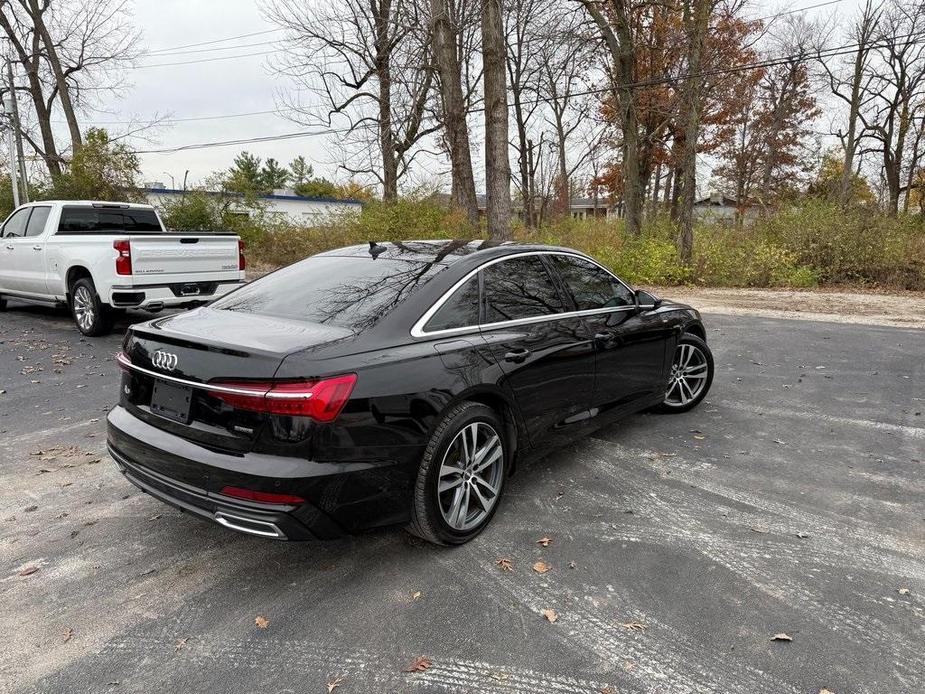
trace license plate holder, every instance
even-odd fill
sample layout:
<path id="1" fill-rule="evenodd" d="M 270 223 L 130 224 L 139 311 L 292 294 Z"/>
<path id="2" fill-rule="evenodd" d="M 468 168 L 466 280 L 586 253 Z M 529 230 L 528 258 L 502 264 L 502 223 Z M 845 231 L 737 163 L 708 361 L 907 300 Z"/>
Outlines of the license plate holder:
<path id="1" fill-rule="evenodd" d="M 173 384 L 159 379 L 155 379 L 153 387 L 151 402 L 151 411 L 155 414 L 180 423 L 188 424 L 190 420 L 190 414 L 192 395 L 192 388 Z"/>

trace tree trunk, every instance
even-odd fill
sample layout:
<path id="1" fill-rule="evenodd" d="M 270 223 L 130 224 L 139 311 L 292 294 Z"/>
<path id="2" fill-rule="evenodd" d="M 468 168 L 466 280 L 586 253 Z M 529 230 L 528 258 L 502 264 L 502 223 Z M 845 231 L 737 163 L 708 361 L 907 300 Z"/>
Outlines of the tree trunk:
<path id="1" fill-rule="evenodd" d="M 37 0 L 29 0 L 28 7 L 28 12 L 33 23 L 35 33 L 40 35 L 45 48 L 45 56 L 54 76 L 62 108 L 69 131 L 72 143 L 72 153 L 76 153 L 82 145 L 82 137 L 70 94 L 70 87 L 66 79 L 57 51 L 55 42 L 50 35 L 44 20 L 43 14 L 48 5 L 41 9 Z"/>
<path id="2" fill-rule="evenodd" d="M 852 185 L 854 174 L 854 160 L 857 142 L 857 125 L 860 108 L 860 93 L 865 61 L 864 57 L 867 46 L 859 45 L 855 61 L 849 110 L 848 123 L 848 131 L 845 143 L 845 153 L 841 176 L 839 196 L 841 208 L 845 208 L 851 203 Z"/>
<path id="3" fill-rule="evenodd" d="M 512 90 L 514 104 L 515 122 L 518 139 L 518 170 L 520 181 L 524 223 L 527 228 L 533 228 L 536 224 L 531 187 L 530 162 L 533 154 L 530 150 L 532 144 L 527 135 L 525 120 L 522 107 L 520 90 Z"/>
<path id="4" fill-rule="evenodd" d="M 678 222 L 679 228 L 678 247 L 682 263 L 690 263 L 693 250 L 693 207 L 696 195 L 696 158 L 699 135 L 701 91 L 702 83 L 700 77 L 690 77 L 684 82 L 683 114 L 684 144 L 682 152 L 682 182 L 678 213 Z M 685 5 L 685 17 L 688 33 L 688 51 L 687 70 L 690 75 L 698 75 L 700 71 L 703 46 L 709 20 L 711 5 L 710 0 L 689 0 Z"/>
<path id="5" fill-rule="evenodd" d="M 508 119 L 506 77 L 506 51 L 502 15 L 501 0 L 482 0 L 482 25 L 483 75 L 485 110 L 486 190 L 487 198 L 486 213 L 489 237 L 495 240 L 511 240 L 510 166 L 508 156 Z"/>
<path id="6" fill-rule="evenodd" d="M 433 28 L 433 47 L 435 60 L 440 78 L 444 126 L 449 147 L 454 204 L 465 212 L 469 224 L 475 229 L 478 225 L 478 209 L 472 164 L 465 105 L 461 82 L 461 68 L 457 57 L 458 33 L 452 24 L 447 0 L 432 0 L 431 5 Z"/>
<path id="7" fill-rule="evenodd" d="M 383 200 L 387 202 L 395 201 L 397 197 L 398 164 L 392 123 L 391 98 L 391 49 L 389 31 L 391 16 L 391 0 L 381 0 L 376 17 L 376 36 L 375 40 L 376 60 L 376 72 L 379 83 L 378 103 L 379 111 L 379 141 L 383 165 L 382 170 Z"/>

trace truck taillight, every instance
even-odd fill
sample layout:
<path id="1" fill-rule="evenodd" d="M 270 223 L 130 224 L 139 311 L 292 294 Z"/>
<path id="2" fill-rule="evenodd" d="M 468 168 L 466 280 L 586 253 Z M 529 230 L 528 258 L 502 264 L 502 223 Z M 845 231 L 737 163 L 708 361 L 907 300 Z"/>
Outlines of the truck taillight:
<path id="1" fill-rule="evenodd" d="M 239 264 L 239 270 L 243 272 L 246 268 L 245 247 L 244 240 L 238 240 Z"/>
<path id="2" fill-rule="evenodd" d="M 357 378 L 354 373 L 312 381 L 211 381 L 209 386 L 217 386 L 227 390 L 212 390 L 210 394 L 235 408 L 272 414 L 309 417 L 319 422 L 327 423 L 335 420 L 350 397 Z"/>
<path id="3" fill-rule="evenodd" d="M 115 263 L 117 275 L 132 275 L 132 264 L 130 243 L 129 240 L 117 240 L 113 242 L 113 248 L 117 251 L 117 255 Z"/>

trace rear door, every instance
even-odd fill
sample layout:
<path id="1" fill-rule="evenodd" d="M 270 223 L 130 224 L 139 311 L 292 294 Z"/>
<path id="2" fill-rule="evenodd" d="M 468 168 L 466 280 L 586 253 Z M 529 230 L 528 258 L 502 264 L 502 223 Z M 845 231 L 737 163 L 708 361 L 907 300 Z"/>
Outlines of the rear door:
<path id="1" fill-rule="evenodd" d="M 670 331 L 655 312 L 637 309 L 635 295 L 632 289 L 606 270 L 590 260 L 575 255 L 558 254 L 549 256 L 552 265 L 570 293 L 576 309 L 581 312 L 593 336 L 596 355 L 596 374 L 592 406 L 605 410 L 628 406 L 664 391 L 666 383 L 664 370 L 666 346 Z"/>
<path id="2" fill-rule="evenodd" d="M 484 302 L 481 332 L 505 375 L 505 383 L 511 390 L 521 411 L 527 431 L 533 443 L 561 441 L 570 437 L 589 416 L 590 397 L 594 383 L 594 351 L 591 335 L 580 317 L 562 315 L 569 309 L 539 253 L 505 259 L 481 269 Z"/>
<path id="3" fill-rule="evenodd" d="M 44 231 L 52 207 L 44 205 L 32 206 L 26 229 L 22 249 L 17 258 L 18 271 L 22 273 L 21 284 L 24 292 L 43 295 L 48 293 L 46 266 L 45 241 L 47 237 Z"/>

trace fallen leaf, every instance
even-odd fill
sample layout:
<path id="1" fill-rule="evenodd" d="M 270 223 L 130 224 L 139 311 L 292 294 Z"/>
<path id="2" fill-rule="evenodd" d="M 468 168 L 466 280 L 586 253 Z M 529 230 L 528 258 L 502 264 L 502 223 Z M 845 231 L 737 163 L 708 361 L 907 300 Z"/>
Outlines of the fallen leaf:
<path id="1" fill-rule="evenodd" d="M 270 623 L 268 619 L 263 616 L 258 615 L 255 619 L 255 625 L 259 628 L 263 630 L 267 629 Z"/>
<path id="2" fill-rule="evenodd" d="M 547 537 L 544 537 L 536 541 L 536 544 L 538 544 L 544 547 L 548 547 L 551 543 L 552 542 L 551 538 Z"/>
<path id="3" fill-rule="evenodd" d="M 548 608 L 541 611 L 542 615 L 551 623 L 555 623 L 558 619 L 558 615 L 556 611 Z"/>
<path id="4" fill-rule="evenodd" d="M 72 638 L 74 634 L 74 630 L 72 628 L 68 628 L 64 633 L 62 643 L 66 643 Z"/>
<path id="5" fill-rule="evenodd" d="M 752 527 L 749 529 L 753 532 L 763 534 L 767 534 L 771 531 L 767 530 L 769 529 L 756 527 Z"/>
<path id="6" fill-rule="evenodd" d="M 28 576 L 35 573 L 40 569 L 36 566 L 30 566 L 21 570 L 18 575 L 21 576 Z"/>
<path id="7" fill-rule="evenodd" d="M 826 688 L 821 688 L 823 689 L 820 689 L 818 694 L 834 694 L 836 693 Z"/>
<path id="8" fill-rule="evenodd" d="M 412 598 L 413 600 L 417 600 L 421 598 L 422 596 L 422 592 L 420 591 L 414 591 L 416 592 L 412 593 Z"/>
<path id="9" fill-rule="evenodd" d="M 179 652 L 183 648 L 185 647 L 190 637 L 185 637 L 177 640 L 175 644 L 175 652 Z"/>
<path id="10" fill-rule="evenodd" d="M 32 512 L 36 511 L 38 507 L 35 505 L 30 505 L 23 510 L 26 512 Z"/>
<path id="11" fill-rule="evenodd" d="M 793 640 L 792 637 L 787 634 L 782 632 L 774 635 L 771 640 L 774 641 L 786 641 L 788 642 Z"/>
<path id="12" fill-rule="evenodd" d="M 148 518 L 148 521 L 155 521 L 161 518 L 163 514 L 158 513 Z"/>
<path id="13" fill-rule="evenodd" d="M 537 561 L 532 567 L 535 572 L 540 574 L 544 574 L 549 571 L 551 567 L 543 561 Z"/>
<path id="14" fill-rule="evenodd" d="M 621 626 L 629 630 L 633 631 L 637 631 L 642 632 L 648 627 L 646 625 L 638 622 L 630 622 L 621 624 Z"/>
<path id="15" fill-rule="evenodd" d="M 327 690 L 328 694 L 330 694 L 344 682 L 344 678 L 338 677 L 327 683 Z"/>
<path id="16" fill-rule="evenodd" d="M 693 439 L 694 438 L 696 440 L 704 440 L 705 438 L 705 436 L 701 435 L 694 435 Z"/>
<path id="17" fill-rule="evenodd" d="M 910 593 L 910 589 L 905 587 L 901 587 L 896 591 L 901 595 L 906 595 Z"/>
<path id="18" fill-rule="evenodd" d="M 568 564 L 568 567 L 571 569 L 575 569 L 577 566 L 576 562 L 572 561 L 571 560 Z"/>
<path id="19" fill-rule="evenodd" d="M 422 672 L 430 668 L 433 661 L 425 656 L 418 656 L 403 672 Z"/>
<path id="20" fill-rule="evenodd" d="M 496 565 L 503 571 L 513 571 L 513 566 L 511 560 L 506 558 L 500 558 L 495 561 Z"/>
<path id="21" fill-rule="evenodd" d="M 491 678 L 498 681 L 505 681 L 510 679 L 510 675 L 506 673 L 500 672 L 493 672 L 489 674 Z"/>
<path id="22" fill-rule="evenodd" d="M 808 538 L 810 536 L 807 534 L 802 532 L 799 532 L 795 533 L 795 536 L 802 539 Z"/>

